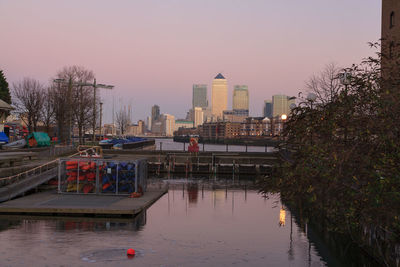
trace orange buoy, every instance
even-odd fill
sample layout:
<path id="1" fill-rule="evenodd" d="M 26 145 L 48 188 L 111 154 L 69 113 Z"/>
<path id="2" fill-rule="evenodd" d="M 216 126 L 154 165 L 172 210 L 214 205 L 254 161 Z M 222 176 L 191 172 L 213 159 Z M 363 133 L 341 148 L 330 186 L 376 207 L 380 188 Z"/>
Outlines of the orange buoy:
<path id="1" fill-rule="evenodd" d="M 131 248 L 130 247 L 127 251 L 127 255 L 132 256 L 136 255 L 135 254 L 135 250 Z"/>

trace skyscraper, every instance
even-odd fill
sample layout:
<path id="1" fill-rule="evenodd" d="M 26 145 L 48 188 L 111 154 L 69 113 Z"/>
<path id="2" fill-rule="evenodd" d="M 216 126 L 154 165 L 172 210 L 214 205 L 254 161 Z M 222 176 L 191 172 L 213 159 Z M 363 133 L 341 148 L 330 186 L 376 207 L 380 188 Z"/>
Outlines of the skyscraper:
<path id="1" fill-rule="evenodd" d="M 203 109 L 199 107 L 195 107 L 194 110 L 194 127 L 196 127 L 196 128 L 200 125 L 202 125 L 204 121 L 204 116 L 203 118 L 204 112 L 203 114 Z"/>
<path id="2" fill-rule="evenodd" d="M 214 78 L 214 79 L 212 83 L 212 116 L 216 119 L 223 119 L 223 111 L 228 109 L 227 108 L 227 100 L 228 94 L 227 81 L 224 76 L 220 73 Z"/>
<path id="3" fill-rule="evenodd" d="M 151 115 L 152 121 L 153 123 L 158 120 L 159 120 L 160 116 L 160 107 L 158 105 L 154 105 L 152 108 Z"/>
<path id="4" fill-rule="evenodd" d="M 203 84 L 194 84 L 193 87 L 192 106 L 193 111 L 195 107 L 198 107 L 205 108 L 208 106 L 207 93 L 207 85 Z"/>
<path id="5" fill-rule="evenodd" d="M 236 85 L 234 86 L 233 97 L 233 111 L 242 112 L 240 113 L 247 114 L 248 117 L 249 109 L 249 96 L 248 87 L 245 85 Z"/>
<path id="6" fill-rule="evenodd" d="M 273 117 L 277 116 L 281 116 L 283 114 L 289 115 L 290 113 L 290 104 L 294 103 L 295 100 L 293 99 L 289 99 L 289 97 L 285 95 L 274 95 L 273 97 L 272 95 Z"/>
<path id="7" fill-rule="evenodd" d="M 161 119 L 162 123 L 162 130 L 164 135 L 167 136 L 173 136 L 173 133 L 175 129 L 175 118 L 173 115 L 167 114 L 163 114 L 160 119 Z"/>
<path id="8" fill-rule="evenodd" d="M 263 116 L 268 118 L 272 118 L 273 112 L 273 108 L 272 101 L 270 100 L 266 100 L 264 101 L 263 112 Z"/>

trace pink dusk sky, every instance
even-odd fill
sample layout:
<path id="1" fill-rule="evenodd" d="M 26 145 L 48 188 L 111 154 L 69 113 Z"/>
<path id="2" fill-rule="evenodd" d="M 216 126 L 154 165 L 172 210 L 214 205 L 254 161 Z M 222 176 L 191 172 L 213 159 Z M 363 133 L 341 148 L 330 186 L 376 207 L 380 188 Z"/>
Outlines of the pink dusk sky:
<path id="1" fill-rule="evenodd" d="M 380 39 L 381 1 L 375 0 L 202 0 L 145 0 L 141 1 L 127 0 L 106 1 L 96 0 L 70 0 L 66 1 L 46 0 L 0 0 L 0 65 L 10 85 L 26 77 L 34 78 L 45 84 L 64 66 L 80 65 L 94 71 L 98 82 L 115 85 L 114 91 L 100 91 L 104 105 L 103 117 L 106 122 L 111 122 L 113 95 L 117 107 L 132 104 L 133 120 L 144 119 L 150 115 L 151 106 L 158 103 L 162 113 L 168 113 L 182 119 L 192 104 L 192 84 L 197 83 L 208 84 L 208 95 L 210 100 L 212 79 L 220 72 L 227 78 L 229 89 L 228 103 L 231 108 L 233 86 L 237 84 L 248 84 L 250 97 L 250 115 L 261 116 L 263 101 L 275 94 L 297 95 L 299 91 L 304 90 L 304 83 L 312 74 L 317 73 L 328 63 L 334 62 L 343 67 L 349 66 L 374 53 L 366 44 Z"/>

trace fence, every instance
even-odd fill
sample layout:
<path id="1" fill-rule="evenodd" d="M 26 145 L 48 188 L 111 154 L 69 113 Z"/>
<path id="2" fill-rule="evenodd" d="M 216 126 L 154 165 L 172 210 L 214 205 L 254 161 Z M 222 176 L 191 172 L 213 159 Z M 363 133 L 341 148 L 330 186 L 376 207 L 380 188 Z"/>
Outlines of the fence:
<path id="1" fill-rule="evenodd" d="M 134 192 L 142 193 L 146 191 L 147 187 L 147 161 L 142 159 L 131 161 L 113 160 L 81 158 L 71 158 L 67 159 L 60 159 L 59 163 L 58 184 L 58 193 L 85 194 L 98 194 L 121 195 L 130 194 Z"/>

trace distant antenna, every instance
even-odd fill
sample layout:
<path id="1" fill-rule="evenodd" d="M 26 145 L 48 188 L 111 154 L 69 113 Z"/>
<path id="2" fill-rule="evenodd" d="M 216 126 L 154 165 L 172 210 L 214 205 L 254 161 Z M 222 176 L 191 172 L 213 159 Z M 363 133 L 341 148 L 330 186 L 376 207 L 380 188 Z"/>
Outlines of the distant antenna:
<path id="1" fill-rule="evenodd" d="M 114 127 L 115 125 L 115 119 L 114 121 L 115 115 L 115 96 L 113 96 L 113 100 L 112 113 L 112 123 Z"/>

